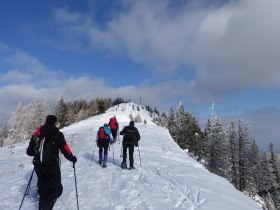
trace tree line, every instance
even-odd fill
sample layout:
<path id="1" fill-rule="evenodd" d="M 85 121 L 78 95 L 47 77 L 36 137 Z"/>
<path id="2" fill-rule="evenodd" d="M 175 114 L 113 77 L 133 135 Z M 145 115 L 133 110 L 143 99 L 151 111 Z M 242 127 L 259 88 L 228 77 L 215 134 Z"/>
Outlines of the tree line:
<path id="1" fill-rule="evenodd" d="M 211 112 L 211 116 L 207 121 L 204 131 L 201 131 L 198 122 L 192 114 L 185 111 L 183 105 L 179 104 L 175 113 L 171 107 L 167 117 L 165 114 L 161 121 L 168 129 L 171 135 L 175 141 L 182 149 L 186 149 L 211 172 L 223 177 L 230 181 L 235 188 L 254 198 L 257 194 L 262 197 L 265 202 L 265 208 L 269 210 L 280 209 L 280 157 L 275 152 L 274 146 L 271 142 L 267 151 L 261 153 L 255 140 L 249 136 L 249 131 L 240 118 L 235 122 L 231 122 L 228 126 L 224 127 L 216 114 L 213 106 Z"/>
<path id="2" fill-rule="evenodd" d="M 63 96 L 60 96 L 52 107 L 50 107 L 46 100 L 42 101 L 33 101 L 26 105 L 19 103 L 19 104 L 12 116 L 9 120 L 7 125 L 0 132 L 0 147 L 8 145 L 13 145 L 16 143 L 22 142 L 30 139 L 31 136 L 36 129 L 45 122 L 45 117 L 50 114 L 53 114 L 57 116 L 58 122 L 57 127 L 62 128 L 90 117 L 104 113 L 107 109 L 118 104 L 131 102 L 130 98 L 129 100 L 118 97 L 114 99 L 108 98 L 96 98 L 88 101 L 84 99 L 80 99 L 68 102 L 65 102 Z M 146 110 L 150 113 L 150 117 L 154 118 L 160 114 L 155 107 L 154 109 L 149 106 L 143 106 L 133 105 L 133 110 L 140 111 L 140 108 Z M 129 115 L 130 119 L 140 123 L 146 123 L 146 119 L 141 119 L 140 115 L 135 115 L 137 116 Z"/>

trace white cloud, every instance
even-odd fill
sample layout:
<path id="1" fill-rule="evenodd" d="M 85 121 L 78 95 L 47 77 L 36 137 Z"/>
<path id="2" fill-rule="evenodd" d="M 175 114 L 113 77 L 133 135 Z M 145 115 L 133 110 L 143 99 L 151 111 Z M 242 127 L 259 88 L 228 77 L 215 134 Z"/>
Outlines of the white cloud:
<path id="1" fill-rule="evenodd" d="M 10 71 L 5 73 L 6 74 L 1 75 L 0 81 L 5 82 L 13 83 L 14 82 L 20 82 L 30 80 L 31 76 L 30 74 L 23 73 L 18 70 L 19 69 L 15 69 Z"/>
<path id="2" fill-rule="evenodd" d="M 28 52 L 17 49 L 13 49 L 7 46 L 6 47 L 8 53 L 4 53 L 0 60 L 1 63 L 5 63 L 7 69 L 1 71 L 0 78 L 0 82 L 4 84 L 25 84 L 32 83 L 34 87 L 50 87 L 59 83 L 61 79 L 58 78 L 55 72 L 50 70 L 36 58 L 28 53 Z"/>
<path id="3" fill-rule="evenodd" d="M 55 8 L 52 13 L 53 16 L 56 21 L 57 19 L 57 23 L 60 24 L 74 24 L 78 23 L 81 18 L 81 16 L 78 12 L 74 12 L 70 13 L 68 7 L 63 7 L 65 8 Z"/>
<path id="4" fill-rule="evenodd" d="M 105 79 L 99 78 L 82 77 L 82 76 L 60 79 L 64 76 L 60 73 L 49 69 L 36 58 L 25 52 L 10 48 L 10 52 L 7 57 L 3 56 L 2 59 L 10 65 L 15 67 L 15 69 L 8 70 L 1 75 L 0 84 L 0 97 L 3 101 L 0 105 L 1 115 L 1 121 L 7 121 L 8 119 L 16 108 L 19 102 L 26 104 L 35 100 L 46 100 L 52 106 L 60 95 L 63 95 L 65 101 L 72 101 L 76 99 L 83 98 L 89 100 L 93 99 L 97 97 L 110 98 L 122 97 L 126 99 L 129 99 L 137 101 L 141 95 L 146 104 L 159 107 L 159 104 L 164 104 L 164 101 L 183 95 L 186 89 L 190 87 L 187 83 L 182 83 L 178 89 L 171 88 L 175 85 L 178 85 L 178 81 L 165 82 L 165 83 L 152 86 L 147 83 L 143 83 L 136 86 L 128 85 L 115 88 L 111 87 L 109 83 Z"/>
<path id="5" fill-rule="evenodd" d="M 90 43 L 93 51 L 97 49 L 118 55 L 125 55 L 132 60 L 152 66 L 154 70 L 161 73 L 175 73 L 177 68 L 183 65 L 195 66 L 196 83 L 198 88 L 210 91 L 214 94 L 219 94 L 242 90 L 253 86 L 263 88 L 280 88 L 280 72 L 278 68 L 280 64 L 278 57 L 280 53 L 280 29 L 276 23 L 280 16 L 280 2 L 277 0 L 261 1 L 242 0 L 230 2 L 221 6 L 196 7 L 196 10 L 187 3 L 176 9 L 170 8 L 168 1 L 135 1 L 126 5 L 128 9 L 113 13 L 112 18 L 106 22 L 100 27 L 90 15 L 73 13 L 65 9 L 60 12 L 65 15 L 54 16 L 55 20 L 59 22 L 64 34 L 69 34 L 73 37 L 67 39 L 79 43 L 78 39 L 88 37 L 84 48 L 88 49 Z M 69 19 L 77 19 L 79 16 L 79 24 L 69 24 Z M 189 74 L 187 66 L 184 73 Z M 81 42 L 79 47 L 84 46 Z"/>

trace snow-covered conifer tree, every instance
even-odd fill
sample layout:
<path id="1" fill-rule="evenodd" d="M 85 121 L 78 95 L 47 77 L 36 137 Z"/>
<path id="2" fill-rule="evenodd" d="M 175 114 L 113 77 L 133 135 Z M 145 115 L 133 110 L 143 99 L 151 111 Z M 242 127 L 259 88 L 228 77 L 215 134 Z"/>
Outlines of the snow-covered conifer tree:
<path id="1" fill-rule="evenodd" d="M 258 191 L 258 188 L 260 180 L 261 172 L 260 174 L 261 168 L 261 159 L 258 146 L 255 140 L 253 140 L 249 149 L 248 153 L 249 167 L 248 169 L 249 175 L 248 177 L 246 190 L 249 194 L 252 197 L 256 195 Z"/>
<path id="2" fill-rule="evenodd" d="M 250 165 L 248 157 L 249 150 L 251 143 L 248 132 L 248 128 L 242 126 L 241 120 L 239 117 L 238 132 L 238 143 L 239 149 L 238 147 L 239 163 L 239 182 L 238 189 L 241 191 L 246 191 L 248 181 L 250 178 L 250 169 L 249 171 Z"/>
<path id="3" fill-rule="evenodd" d="M 270 190 L 271 196 L 274 202 L 276 209 L 280 209 L 280 169 L 277 161 L 277 157 L 274 150 L 274 146 L 271 142 L 270 144 L 269 147 L 268 155 L 269 153 L 269 164 L 271 169 L 271 173 L 272 173 L 270 177 L 272 178 L 272 187 Z"/>
<path id="4" fill-rule="evenodd" d="M 237 188 L 238 184 L 239 176 L 239 166 L 238 143 L 238 137 L 237 133 L 236 128 L 233 122 L 231 122 L 228 129 L 227 134 L 227 136 L 229 144 L 229 152 L 230 168 L 229 179 L 232 184 Z"/>
<path id="5" fill-rule="evenodd" d="M 63 96 L 60 96 L 57 101 L 55 105 L 54 111 L 53 111 L 55 116 L 57 117 L 59 125 L 58 124 L 59 128 L 63 128 L 66 124 L 67 105 L 66 104 L 64 101 Z"/>
<path id="6" fill-rule="evenodd" d="M 20 103 L 16 111 L 10 119 L 9 122 L 9 130 L 8 135 L 6 140 L 4 140 L 4 145 L 9 145 L 20 142 L 30 139 L 31 135 L 35 132 L 37 128 L 43 124 L 48 113 L 47 103 L 46 100 L 42 102 L 34 102 L 27 104 L 29 105 L 22 106 Z"/>
<path id="7" fill-rule="evenodd" d="M 229 163 L 228 156 L 229 158 L 228 147 L 228 142 L 226 138 L 226 135 L 223 128 L 221 123 L 216 114 L 214 108 L 214 103 L 211 110 L 211 117 L 208 121 L 206 127 L 206 153 L 207 151 L 206 158 L 207 166 L 210 171 L 224 177 L 228 178 L 229 174 Z"/>
<path id="8" fill-rule="evenodd" d="M 183 106 L 181 102 L 178 107 L 178 110 L 175 116 L 176 132 L 176 140 L 179 146 L 183 149 L 187 149 L 191 152 L 194 153 L 195 156 L 199 156 L 198 159 L 201 159 L 202 157 L 203 140 L 203 136 L 198 124 L 196 120 L 189 112 L 185 112 L 184 106 Z"/>
<path id="9" fill-rule="evenodd" d="M 176 129 L 175 119 L 175 115 L 172 107 L 170 107 L 167 119 L 167 126 L 166 126 L 169 131 L 171 136 L 172 136 L 175 141 L 176 141 L 175 131 Z"/>

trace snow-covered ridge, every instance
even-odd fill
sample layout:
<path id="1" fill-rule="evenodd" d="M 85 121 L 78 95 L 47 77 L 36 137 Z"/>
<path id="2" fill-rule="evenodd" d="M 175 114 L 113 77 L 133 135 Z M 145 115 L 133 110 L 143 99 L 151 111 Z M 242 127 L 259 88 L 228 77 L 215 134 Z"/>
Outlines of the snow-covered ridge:
<path id="1" fill-rule="evenodd" d="M 227 180 L 209 172 L 201 165 L 190 157 L 177 146 L 166 129 L 155 125 L 148 119 L 149 115 L 141 112 L 149 123 L 135 123 L 142 137 L 134 154 L 136 170 L 122 170 L 119 166 L 122 160 L 121 155 L 122 144 L 118 141 L 110 148 L 108 168 L 103 169 L 97 164 L 98 149 L 94 142 L 96 133 L 99 127 L 109 121 L 110 117 L 116 116 L 120 124 L 121 130 L 130 120 L 129 116 L 132 111 L 128 105 L 125 110 L 119 109 L 110 109 L 105 113 L 74 124 L 62 130 L 73 152 L 78 158 L 76 169 L 80 209 L 115 210 L 171 210 L 175 209 L 194 210 L 254 210 L 261 209 L 257 204 L 245 195 L 234 188 Z M 8 147 L 0 148 L 0 185 L 1 189 L 0 194 L 1 199 L 0 210 L 18 209 L 33 167 L 31 162 L 32 158 L 28 157 L 24 152 L 29 142 L 17 144 L 14 148 Z M 56 210 L 77 209 L 73 169 L 71 163 L 62 156 L 62 181 L 64 188 L 62 196 L 58 199 L 54 209 Z M 27 210 L 37 209 L 38 201 L 36 197 L 36 175 L 32 181 L 29 195 L 26 196 L 22 209 Z M 135 113 L 140 112 L 134 109 Z"/>
<path id="2" fill-rule="evenodd" d="M 146 124 L 154 124 L 152 121 L 152 117 L 151 117 L 149 112 L 147 111 L 143 105 L 139 105 L 132 102 L 128 103 L 123 103 L 112 107 L 107 110 L 106 113 L 113 116 L 114 115 L 118 115 L 118 121 L 123 122 L 127 122 L 131 119 L 128 117 L 132 115 L 133 119 L 138 116 L 141 118 L 142 122 L 146 121 Z"/>

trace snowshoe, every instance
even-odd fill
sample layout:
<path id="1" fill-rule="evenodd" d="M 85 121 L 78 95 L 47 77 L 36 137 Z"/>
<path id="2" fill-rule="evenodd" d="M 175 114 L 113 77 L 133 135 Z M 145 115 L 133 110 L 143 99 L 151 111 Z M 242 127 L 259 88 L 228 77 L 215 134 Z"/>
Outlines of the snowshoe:
<path id="1" fill-rule="evenodd" d="M 121 168 L 123 169 L 127 169 L 127 164 L 124 162 L 121 163 Z"/>

